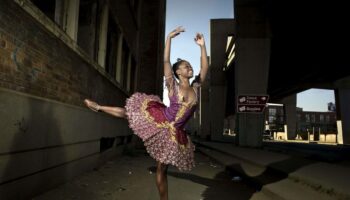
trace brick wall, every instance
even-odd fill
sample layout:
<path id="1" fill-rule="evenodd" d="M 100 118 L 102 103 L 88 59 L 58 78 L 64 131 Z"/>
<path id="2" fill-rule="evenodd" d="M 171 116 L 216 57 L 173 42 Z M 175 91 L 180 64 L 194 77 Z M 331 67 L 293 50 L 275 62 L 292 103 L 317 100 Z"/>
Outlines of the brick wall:
<path id="1" fill-rule="evenodd" d="M 117 84 L 110 80 L 106 74 L 100 72 L 85 59 L 69 47 L 63 42 L 47 30 L 14 2 L 10 0 L 5 0 L 1 3 L 7 6 L 0 6 L 0 87 L 30 94 L 41 97 L 55 100 L 74 105 L 83 106 L 82 102 L 84 98 L 91 98 L 105 104 L 124 105 L 125 98 L 129 95 L 118 87 Z"/>
<path id="2" fill-rule="evenodd" d="M 55 187 L 67 181 L 84 172 L 88 171 L 121 153 L 126 145 L 130 145 L 131 130 L 127 125 L 126 120 L 113 117 L 103 113 L 94 113 L 83 106 L 83 98 L 91 98 L 102 104 L 121 106 L 125 105 L 125 98 L 130 95 L 111 77 L 99 66 L 86 55 L 83 50 L 49 19 L 38 10 L 26 7 L 28 0 L 19 1 L 15 0 L 2 0 L 0 7 L 0 158 L 0 199 L 28 199 Z M 143 63 L 142 68 L 156 71 L 158 53 L 149 54 L 143 58 L 154 61 Z M 102 144 L 105 139 L 115 139 L 114 145 L 108 148 Z M 154 74 L 146 77 L 145 82 L 155 85 Z M 134 38 L 136 34 L 124 36 Z M 30 14 L 24 8 L 35 12 Z M 140 44 L 140 50 L 147 44 Z M 154 92 L 156 88 L 152 88 L 147 91 Z M 143 27 L 142 31 L 147 31 L 147 27 Z M 129 46 L 132 51 L 137 48 Z"/>

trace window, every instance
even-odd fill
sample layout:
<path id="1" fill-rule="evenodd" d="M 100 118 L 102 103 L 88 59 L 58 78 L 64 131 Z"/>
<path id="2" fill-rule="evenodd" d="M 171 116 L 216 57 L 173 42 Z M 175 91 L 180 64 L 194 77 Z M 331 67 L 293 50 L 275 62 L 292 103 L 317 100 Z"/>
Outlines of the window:
<path id="1" fill-rule="evenodd" d="M 311 116 L 311 120 L 314 124 L 315 122 L 315 114 L 312 114 Z"/>
<path id="2" fill-rule="evenodd" d="M 56 1 L 54 0 L 31 0 L 32 3 L 38 8 L 49 18 L 53 21 L 55 21 L 55 7 Z"/>
<path id="3" fill-rule="evenodd" d="M 91 58 L 96 61 L 95 54 L 95 50 L 96 33 L 97 13 L 96 15 L 97 9 L 97 4 L 96 0 L 80 0 L 78 24 L 79 25 L 78 30 L 78 36 L 77 40 L 78 44 L 89 56 Z"/>
<path id="4" fill-rule="evenodd" d="M 130 3 L 131 8 L 132 6 L 133 11 L 137 13 L 138 10 L 139 0 L 131 0 L 129 1 Z"/>
<path id="5" fill-rule="evenodd" d="M 136 67 L 136 62 L 134 58 L 132 58 L 131 61 L 131 68 L 130 83 L 130 90 L 128 91 L 133 92 L 135 91 L 135 83 Z"/>
<path id="6" fill-rule="evenodd" d="M 54 22 L 61 28 L 65 31 L 67 35 L 71 37 L 73 40 L 77 41 L 77 31 L 78 27 L 77 26 L 79 11 L 79 0 L 69 0 L 71 1 L 65 0 L 31 0 L 32 3 L 38 8 L 50 19 Z M 88 0 L 82 0 L 84 2 Z"/>
<path id="7" fill-rule="evenodd" d="M 328 115 L 326 115 L 326 123 L 329 123 L 330 121 L 330 116 Z"/>
<path id="8" fill-rule="evenodd" d="M 126 87 L 127 83 L 127 68 L 129 60 L 129 49 L 125 41 L 123 41 L 122 50 L 121 66 L 122 68 L 122 78 L 121 82 L 124 87 Z"/>
<path id="9" fill-rule="evenodd" d="M 277 118 L 278 120 L 279 125 L 280 124 L 284 124 L 284 119 L 283 115 L 279 115 Z"/>
<path id="10" fill-rule="evenodd" d="M 139 8 L 139 2 L 141 1 L 137 0 L 129 0 L 129 3 L 131 10 L 133 14 L 134 21 L 137 23 Z"/>
<path id="11" fill-rule="evenodd" d="M 320 116 L 320 122 L 323 123 L 324 121 L 324 115 L 322 113 Z"/>
<path id="12" fill-rule="evenodd" d="M 310 115 L 308 114 L 305 115 L 306 121 L 306 122 L 310 122 Z"/>
<path id="13" fill-rule="evenodd" d="M 277 109 L 275 108 L 270 108 L 269 111 L 269 115 L 271 115 L 275 116 L 277 112 Z"/>
<path id="14" fill-rule="evenodd" d="M 106 72 L 112 76 L 114 78 L 116 75 L 116 70 L 118 59 L 118 50 L 120 33 L 119 29 L 114 21 L 110 15 L 109 18 L 108 28 L 107 39 L 107 48 L 106 61 L 105 68 Z"/>
<path id="15" fill-rule="evenodd" d="M 299 112 L 297 115 L 297 121 L 301 121 L 301 114 Z"/>
<path id="16" fill-rule="evenodd" d="M 268 121 L 271 125 L 272 123 L 275 124 L 277 119 L 277 114 L 276 116 L 277 112 L 277 109 L 275 108 L 269 108 L 269 112 Z"/>
<path id="17" fill-rule="evenodd" d="M 134 91 L 134 83 L 133 83 L 135 79 L 134 76 L 135 78 L 135 73 L 136 63 L 134 58 L 132 54 L 130 52 L 129 57 L 127 73 L 127 87 L 126 85 L 127 91 L 131 91 L 130 92 Z"/>

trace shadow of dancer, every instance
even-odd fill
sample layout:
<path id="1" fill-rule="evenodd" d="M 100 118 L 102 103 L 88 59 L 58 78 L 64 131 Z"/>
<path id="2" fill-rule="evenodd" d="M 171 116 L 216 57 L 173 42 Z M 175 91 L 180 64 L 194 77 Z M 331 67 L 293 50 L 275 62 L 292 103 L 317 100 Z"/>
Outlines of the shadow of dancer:
<path id="1" fill-rule="evenodd" d="M 249 199 L 256 190 L 252 188 L 247 187 L 243 182 L 236 182 L 232 181 L 232 174 L 227 171 L 222 171 L 216 174 L 214 178 L 207 178 L 203 177 L 190 173 L 181 173 L 170 171 L 169 170 L 168 175 L 175 178 L 187 180 L 197 184 L 203 185 L 207 187 L 202 194 L 202 200 L 218 200 L 216 199 L 224 200 L 233 200 L 231 199 L 240 200 L 245 200 Z M 156 168 L 151 166 L 148 170 L 154 172 Z"/>

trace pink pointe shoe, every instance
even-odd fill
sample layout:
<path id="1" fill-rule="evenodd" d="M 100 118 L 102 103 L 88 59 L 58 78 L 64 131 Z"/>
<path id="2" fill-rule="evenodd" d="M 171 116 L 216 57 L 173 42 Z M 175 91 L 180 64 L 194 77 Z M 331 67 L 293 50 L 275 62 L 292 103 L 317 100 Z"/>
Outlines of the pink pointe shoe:
<path id="1" fill-rule="evenodd" d="M 87 107 L 96 112 L 98 112 L 100 108 L 100 106 L 95 102 L 88 99 L 85 99 L 84 102 Z"/>

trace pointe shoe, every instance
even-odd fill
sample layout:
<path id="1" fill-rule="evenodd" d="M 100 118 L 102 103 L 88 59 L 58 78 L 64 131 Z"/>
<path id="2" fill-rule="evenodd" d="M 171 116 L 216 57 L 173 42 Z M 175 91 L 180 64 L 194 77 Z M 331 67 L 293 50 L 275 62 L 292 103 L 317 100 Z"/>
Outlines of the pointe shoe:
<path id="1" fill-rule="evenodd" d="M 100 108 L 100 107 L 97 103 L 87 99 L 85 99 L 84 102 L 86 106 L 95 112 L 98 112 Z"/>

